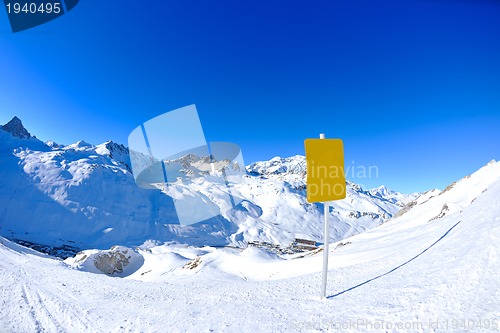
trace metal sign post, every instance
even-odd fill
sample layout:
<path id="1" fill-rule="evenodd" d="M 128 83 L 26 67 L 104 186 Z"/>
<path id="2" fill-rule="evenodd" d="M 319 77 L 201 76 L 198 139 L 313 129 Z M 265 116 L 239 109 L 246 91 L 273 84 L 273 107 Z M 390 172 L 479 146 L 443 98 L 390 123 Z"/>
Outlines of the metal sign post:
<path id="1" fill-rule="evenodd" d="M 323 201 L 324 207 L 324 235 L 323 258 L 323 264 L 322 279 L 321 298 L 325 298 L 326 296 L 327 275 L 328 271 L 328 266 L 329 244 L 329 227 L 328 222 L 329 208 L 329 204 L 326 200 L 324 203 Z M 325 134 L 321 132 L 320 139 L 325 139 Z"/>
<path id="2" fill-rule="evenodd" d="M 321 297 L 324 298 L 326 297 L 327 273 L 328 271 L 328 266 L 329 244 L 329 227 L 328 222 L 329 208 L 329 204 L 328 202 L 324 202 L 324 238 L 323 261 L 322 282 Z"/>

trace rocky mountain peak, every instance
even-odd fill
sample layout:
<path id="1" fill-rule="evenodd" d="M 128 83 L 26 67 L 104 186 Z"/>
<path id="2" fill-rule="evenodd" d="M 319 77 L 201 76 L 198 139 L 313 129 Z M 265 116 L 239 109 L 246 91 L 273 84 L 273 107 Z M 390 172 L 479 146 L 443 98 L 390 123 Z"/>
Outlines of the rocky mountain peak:
<path id="1" fill-rule="evenodd" d="M 14 116 L 9 122 L 2 126 L 1 125 L 1 129 L 10 133 L 15 137 L 23 139 L 28 139 L 32 138 L 32 136 L 26 129 L 23 125 L 21 120 L 16 116 Z"/>

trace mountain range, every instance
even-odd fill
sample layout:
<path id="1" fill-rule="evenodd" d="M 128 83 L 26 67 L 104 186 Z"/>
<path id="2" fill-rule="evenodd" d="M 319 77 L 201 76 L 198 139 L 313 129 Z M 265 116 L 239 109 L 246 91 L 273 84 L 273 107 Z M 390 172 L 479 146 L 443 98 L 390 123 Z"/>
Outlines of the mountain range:
<path id="1" fill-rule="evenodd" d="M 105 249 L 115 245 L 138 246 L 148 241 L 195 245 L 230 246 L 244 246 L 249 240 L 285 245 L 297 238 L 304 238 L 321 242 L 323 233 L 323 205 L 307 202 L 305 197 L 306 157 L 298 155 L 286 158 L 276 157 L 268 161 L 253 163 L 247 166 L 247 173 L 242 182 L 234 186 L 232 192 L 241 202 L 234 207 L 227 207 L 220 185 L 206 180 L 183 188 L 183 195 L 199 195 L 210 200 L 222 210 L 220 215 L 190 226 L 179 225 L 172 198 L 163 191 L 140 189 L 134 181 L 127 147 L 112 141 L 94 145 L 81 141 L 68 145 L 40 141 L 25 129 L 20 119 L 16 117 L 0 128 L 0 235 L 27 244 L 80 249 L 94 248 Z M 346 199 L 334 202 L 330 206 L 331 241 L 337 241 L 380 225 L 396 214 L 403 206 L 419 197 L 419 193 L 408 195 L 393 191 L 383 186 L 369 190 L 348 181 Z"/>

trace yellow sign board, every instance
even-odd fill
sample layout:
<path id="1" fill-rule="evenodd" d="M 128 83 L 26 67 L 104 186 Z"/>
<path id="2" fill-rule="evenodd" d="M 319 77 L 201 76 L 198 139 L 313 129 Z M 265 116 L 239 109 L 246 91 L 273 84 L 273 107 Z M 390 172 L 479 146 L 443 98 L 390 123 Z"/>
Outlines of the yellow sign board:
<path id="1" fill-rule="evenodd" d="M 343 143 L 341 139 L 308 139 L 304 140 L 307 166 L 307 202 L 323 202 L 344 199 L 346 196 L 346 183 L 344 169 L 344 156 Z"/>

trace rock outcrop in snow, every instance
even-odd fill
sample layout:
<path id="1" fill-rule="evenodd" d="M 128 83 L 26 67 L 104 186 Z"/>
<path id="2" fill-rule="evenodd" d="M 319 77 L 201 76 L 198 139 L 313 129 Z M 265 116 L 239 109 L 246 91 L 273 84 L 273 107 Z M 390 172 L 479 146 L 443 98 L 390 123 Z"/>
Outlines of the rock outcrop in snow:
<path id="1" fill-rule="evenodd" d="M 142 255 L 130 248 L 122 246 L 114 246 L 108 250 L 87 250 L 79 252 L 74 258 L 67 258 L 66 263 L 77 269 L 100 274 L 106 274 L 112 276 L 123 277 L 132 274 L 140 268 L 144 264 L 144 259 Z"/>

